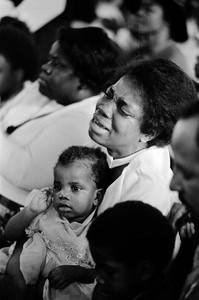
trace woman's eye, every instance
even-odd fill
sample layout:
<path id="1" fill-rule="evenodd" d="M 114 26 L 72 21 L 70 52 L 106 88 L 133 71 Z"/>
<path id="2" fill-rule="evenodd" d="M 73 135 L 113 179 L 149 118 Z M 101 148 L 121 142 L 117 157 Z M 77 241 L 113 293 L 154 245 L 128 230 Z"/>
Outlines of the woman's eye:
<path id="1" fill-rule="evenodd" d="M 52 65 L 55 67 L 59 67 L 60 65 L 60 63 L 58 59 L 53 59 L 52 61 Z"/>
<path id="2" fill-rule="evenodd" d="M 121 109 L 121 114 L 124 116 L 130 116 L 126 113 L 128 112 L 125 112 L 125 111 Z"/>
<path id="3" fill-rule="evenodd" d="M 128 114 L 122 106 L 118 108 L 121 115 L 126 117 L 129 116 L 129 112 Z"/>
<path id="4" fill-rule="evenodd" d="M 104 94 L 103 99 L 107 101 L 111 101 L 112 99 L 112 94 L 108 91 L 107 90 Z"/>

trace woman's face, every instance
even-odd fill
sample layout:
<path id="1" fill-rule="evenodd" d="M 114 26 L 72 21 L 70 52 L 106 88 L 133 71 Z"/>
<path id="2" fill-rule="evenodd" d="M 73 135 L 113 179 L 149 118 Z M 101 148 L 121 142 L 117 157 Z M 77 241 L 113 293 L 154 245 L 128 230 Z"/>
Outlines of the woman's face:
<path id="1" fill-rule="evenodd" d="M 90 120 L 89 134 L 92 139 L 99 144 L 105 146 L 110 154 L 115 158 L 125 157 L 139 151 L 143 145 L 143 140 L 145 137 L 140 131 L 140 127 L 143 115 L 143 108 L 142 101 L 130 84 L 127 78 L 124 76 L 114 85 L 108 88 L 104 96 L 97 103 L 95 112 L 91 121 Z"/>
<path id="2" fill-rule="evenodd" d="M 153 1 L 149 0 L 143 0 L 138 10 L 135 14 L 129 13 L 127 15 L 127 24 L 129 29 L 132 33 L 137 32 L 140 34 L 151 34 L 155 33 L 161 29 L 166 23 L 164 19 L 163 12 L 163 10 L 161 6 Z"/>
<path id="3" fill-rule="evenodd" d="M 39 76 L 39 86 L 40 92 L 51 99 L 56 100 L 59 104 L 67 105 L 74 102 L 79 101 L 77 94 L 79 83 L 80 85 L 79 79 L 74 73 L 73 69 L 69 61 L 66 59 L 61 50 L 57 41 L 52 46 L 50 50 L 47 62 L 42 66 L 40 75 Z"/>

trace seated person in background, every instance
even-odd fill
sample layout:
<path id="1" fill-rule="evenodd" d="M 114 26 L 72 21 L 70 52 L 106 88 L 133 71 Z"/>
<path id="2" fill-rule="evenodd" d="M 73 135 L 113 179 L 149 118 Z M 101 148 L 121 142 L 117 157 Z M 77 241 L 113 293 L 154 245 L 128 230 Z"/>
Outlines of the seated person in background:
<path id="1" fill-rule="evenodd" d="M 23 90 L 24 86 L 27 81 L 32 81 L 36 79 L 38 68 L 37 49 L 32 39 L 25 33 L 21 30 L 15 28 L 11 26 L 0 26 L 0 67 L 1 71 L 0 78 L 0 92 L 1 106 L 3 106 L 5 102 L 9 101 L 14 97 L 22 90 Z"/>
<path id="2" fill-rule="evenodd" d="M 108 209 L 95 219 L 89 228 L 87 236 L 91 253 L 96 264 L 97 276 L 97 283 L 95 287 L 92 300 L 119 300 L 123 299 L 128 300 L 172 300 L 172 288 L 166 277 L 165 270 L 172 257 L 174 247 L 175 237 L 172 228 L 166 218 L 155 208 L 147 204 L 137 201 L 132 200 L 117 204 L 113 207 Z"/>
<path id="3" fill-rule="evenodd" d="M 172 147 L 175 159 L 174 162 L 174 175 L 171 182 L 170 189 L 177 191 L 182 202 L 186 207 L 188 211 L 191 212 L 192 218 L 195 224 L 195 235 L 198 242 L 193 261 L 192 269 L 185 282 L 184 285 L 180 300 L 199 300 L 199 225 L 199 154 L 199 102 L 197 101 L 185 107 L 178 122 L 177 123 L 174 129 L 172 139 Z M 182 270 L 184 262 L 183 260 L 177 273 L 181 273 L 181 268 Z M 183 225 L 183 231 L 187 228 Z M 185 257 L 186 261 L 187 257 Z"/>
<path id="4" fill-rule="evenodd" d="M 81 29 L 65 28 L 60 29 L 56 42 L 52 45 L 47 62 L 42 67 L 41 73 L 37 82 L 33 83 L 33 86 L 22 92 L 23 103 L 21 105 L 20 98 L 16 99 L 19 103 L 11 109 L 9 111 L 1 122 L 0 138 L 1 142 L 1 152 L 0 163 L 1 167 L 0 190 L 0 194 L 7 198 L 23 205 L 26 195 L 33 189 L 52 185 L 53 181 L 53 167 L 59 154 L 70 145 L 83 145 L 89 142 L 88 127 L 96 103 L 99 98 L 99 94 L 105 89 L 109 79 L 113 76 L 115 69 L 121 61 L 122 53 L 118 47 L 107 35 L 103 30 L 99 28 L 90 27 Z"/>
<path id="5" fill-rule="evenodd" d="M 105 193 L 103 200 L 98 209 L 99 214 L 116 203 L 125 201 L 131 199 L 136 199 L 147 203 L 157 208 L 165 215 L 169 213 L 172 203 L 177 200 L 177 193 L 171 192 L 169 186 L 172 175 L 172 171 L 170 167 L 170 157 L 168 147 L 170 143 L 172 131 L 180 113 L 181 105 L 193 101 L 196 97 L 196 92 L 192 80 L 175 64 L 169 60 L 159 59 L 145 60 L 135 61 L 124 69 L 118 75 L 119 80 L 108 88 L 105 94 L 97 103 L 95 112 L 90 122 L 89 133 L 91 138 L 97 143 L 105 147 L 108 153 L 108 160 L 110 171 L 110 184 Z"/>
<path id="6" fill-rule="evenodd" d="M 60 156 L 54 170 L 54 187 L 41 190 L 33 190 L 27 198 L 28 205 L 20 212 L 10 219 L 5 229 L 5 235 L 7 239 L 14 241 L 18 241 L 24 236 L 25 230 L 29 237 L 23 248 L 20 258 L 20 270 L 12 268 L 13 262 L 7 269 L 7 274 L 4 279 L 7 280 L 6 276 L 10 276 L 13 280 L 15 288 L 21 293 L 18 287 L 20 279 L 30 285 L 34 285 L 37 281 L 40 274 L 49 280 L 46 284 L 44 289 L 47 294 L 45 299 L 60 299 L 61 295 L 67 299 L 67 295 L 70 295 L 70 299 L 86 299 L 90 299 L 95 276 L 94 265 L 88 250 L 88 244 L 86 238 L 87 229 L 96 214 L 96 209 L 102 200 L 108 167 L 105 154 L 98 148 L 91 148 L 80 146 L 72 146 L 65 150 Z M 0 253 L 5 260 L 5 248 L 3 248 L 4 253 Z M 24 290 L 22 294 L 26 292 L 26 287 L 24 284 Z"/>
<path id="7" fill-rule="evenodd" d="M 186 20 L 183 8 L 173 0 L 138 0 L 134 1 L 128 0 L 123 0 L 123 8 L 127 23 L 127 27 L 129 31 L 131 40 L 129 46 L 129 50 L 130 55 L 143 57 L 148 59 L 155 58 L 162 58 L 171 60 L 182 68 L 186 72 L 188 72 L 187 62 L 185 57 L 178 47 L 178 43 L 182 43 L 186 41 L 188 37 L 187 33 Z M 123 42 L 122 37 L 121 38 L 121 42 Z M 121 43 L 118 44 L 122 47 Z"/>
<path id="8" fill-rule="evenodd" d="M 38 80 L 28 87 L 12 101 L 13 102 L 1 109 L 1 125 L 5 131 L 9 125 L 17 126 L 21 123 L 30 119 L 49 112 L 49 110 L 55 110 L 60 105 L 55 105 L 54 101 L 64 106 L 87 98 L 102 92 L 106 82 L 112 75 L 112 70 L 122 62 L 122 53 L 117 45 L 109 39 L 103 31 L 96 28 L 74 29 L 65 27 L 58 30 L 56 39 L 51 48 L 46 62 L 41 68 L 41 72 Z"/>

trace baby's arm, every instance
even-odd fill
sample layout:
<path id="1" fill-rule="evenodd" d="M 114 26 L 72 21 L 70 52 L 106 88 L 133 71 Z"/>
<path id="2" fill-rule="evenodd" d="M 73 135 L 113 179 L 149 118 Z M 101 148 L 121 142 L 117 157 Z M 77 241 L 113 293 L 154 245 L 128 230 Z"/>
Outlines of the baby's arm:
<path id="1" fill-rule="evenodd" d="M 79 282 L 89 284 L 89 283 L 93 283 L 96 277 L 96 273 L 95 269 L 82 267 L 77 265 L 63 265 L 55 268 L 51 271 L 48 277 L 49 281 L 51 287 L 55 289 L 62 289 L 74 282 Z"/>
<path id="2" fill-rule="evenodd" d="M 50 189 L 48 188 L 43 188 L 45 189 L 38 190 L 34 190 L 28 195 L 27 200 L 27 202 L 31 200 L 30 204 L 21 211 L 12 217 L 8 222 L 5 228 L 5 232 L 4 232 L 6 239 L 10 240 L 11 241 L 17 241 L 21 239 L 24 235 L 25 234 L 25 230 L 30 224 L 33 219 L 40 213 L 44 211 L 50 206 L 51 202 L 51 196 Z"/>

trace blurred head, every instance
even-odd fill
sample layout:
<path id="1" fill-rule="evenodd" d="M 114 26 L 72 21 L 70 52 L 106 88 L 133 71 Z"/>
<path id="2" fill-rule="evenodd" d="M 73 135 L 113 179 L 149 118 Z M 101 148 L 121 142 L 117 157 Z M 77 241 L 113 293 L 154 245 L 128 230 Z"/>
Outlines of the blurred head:
<path id="1" fill-rule="evenodd" d="M 10 26 L 2 26 L 0 29 L 0 71 L 0 95 L 2 100 L 6 100 L 13 96 L 23 88 L 24 81 L 29 80 L 34 80 L 37 72 L 37 54 L 35 45 L 32 39 L 25 33 L 20 30 L 14 28 Z"/>
<path id="2" fill-rule="evenodd" d="M 71 222 L 75 221 L 79 222 L 83 222 L 86 218 L 100 203 L 102 199 L 106 180 L 106 174 L 108 170 L 108 166 L 106 160 L 106 155 L 98 148 L 92 148 L 77 146 L 72 146 L 65 150 L 60 156 L 54 170 L 54 195 L 53 204 L 60 216 L 66 218 Z"/>
<path id="3" fill-rule="evenodd" d="M 135 0 L 137 1 L 124 0 L 123 2 L 124 10 L 126 11 L 128 27 L 134 35 L 138 31 L 140 34 L 155 33 L 165 26 L 169 28 L 169 31 L 171 39 L 177 42 L 182 42 L 186 41 L 188 37 L 187 33 L 185 13 L 182 6 L 178 4 L 173 0 Z"/>
<path id="4" fill-rule="evenodd" d="M 10 26 L 20 30 L 21 31 L 22 31 L 27 34 L 32 38 L 34 37 L 29 28 L 25 22 L 20 20 L 17 18 L 9 16 L 4 16 L 4 17 L 0 19 L 0 24 L 1 28 L 2 26 L 6 27 L 4 26 L 9 26 L 10 28 Z"/>
<path id="5" fill-rule="evenodd" d="M 60 103 L 64 105 L 79 101 L 93 95 L 96 95 L 102 91 L 106 86 L 107 81 L 110 79 L 115 69 L 121 61 L 121 51 L 118 47 L 107 35 L 101 28 L 93 27 L 88 27 L 84 28 L 61 28 L 56 41 L 52 46 L 49 55 L 48 61 L 42 67 L 39 81 L 40 85 L 40 91 L 48 97 L 56 100 Z"/>
<path id="6" fill-rule="evenodd" d="M 172 147 L 174 154 L 174 174 L 170 185 L 171 189 L 179 192 L 179 196 L 181 201 L 185 204 L 195 216 L 199 217 L 199 197 L 198 199 L 199 191 L 199 102 L 197 101 L 185 107 L 180 118 L 175 127 L 173 132 L 172 139 Z"/>
<path id="7" fill-rule="evenodd" d="M 87 235 L 92 256 L 96 264 L 97 276 L 97 285 L 94 294 L 99 292 L 99 300 L 101 295 L 108 295 L 111 299 L 132 299 L 138 294 L 146 288 L 150 281 L 152 284 L 154 278 L 160 275 L 171 259 L 174 246 L 175 239 L 173 231 L 166 218 L 156 208 L 138 201 L 127 201 L 115 205 L 114 207 L 108 209 L 94 220 L 89 229 Z"/>
<path id="8" fill-rule="evenodd" d="M 192 81 L 179 67 L 170 61 L 162 59 L 155 59 L 148 61 L 141 60 L 134 62 L 122 70 L 118 77 L 120 78 L 116 83 L 108 88 L 104 96 L 98 102 L 96 106 L 96 110 L 90 123 L 89 132 L 91 138 L 99 144 L 105 146 L 110 154 L 115 158 L 124 157 L 134 153 L 144 148 L 154 146 L 163 147 L 170 143 L 172 131 L 179 115 L 181 105 L 193 101 L 196 96 L 196 91 Z"/>

